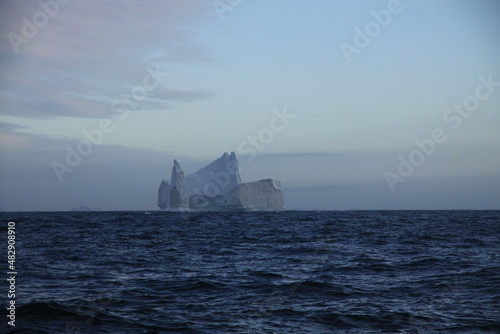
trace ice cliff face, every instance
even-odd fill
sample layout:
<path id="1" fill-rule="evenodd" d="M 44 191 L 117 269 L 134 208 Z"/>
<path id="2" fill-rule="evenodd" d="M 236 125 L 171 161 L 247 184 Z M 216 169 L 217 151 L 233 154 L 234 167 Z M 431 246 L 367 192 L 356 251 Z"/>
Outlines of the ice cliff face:
<path id="1" fill-rule="evenodd" d="M 171 175 L 170 184 L 162 179 L 158 192 L 158 206 L 163 210 L 200 210 L 213 211 L 236 210 L 251 210 L 255 211 L 270 210 L 284 210 L 285 206 L 280 181 L 269 179 L 248 183 L 241 183 L 238 164 L 235 153 L 231 151 L 231 154 L 225 153 L 219 158 L 210 164 L 194 173 L 185 177 L 179 164 L 175 159 Z"/>
<path id="2" fill-rule="evenodd" d="M 247 183 L 243 183 L 232 189 L 228 195 L 226 204 L 228 208 L 238 210 L 261 211 L 269 211 L 284 210 L 285 208 L 283 194 L 281 188 L 281 182 L 276 180 L 268 179 Z"/>
<path id="3" fill-rule="evenodd" d="M 195 195 L 204 195 L 214 197 L 220 195 L 224 196 L 233 188 L 241 183 L 239 172 L 238 163 L 235 153 L 233 151 L 230 155 L 225 153 L 219 158 L 210 164 L 194 173 L 187 176 L 185 180 L 189 193 Z"/>
<path id="4" fill-rule="evenodd" d="M 168 208 L 170 204 L 170 188 L 169 183 L 164 180 L 162 180 L 158 192 L 158 206 L 163 210 L 169 209 Z"/>
<path id="5" fill-rule="evenodd" d="M 170 193 L 170 208 L 179 210 L 188 209 L 189 205 L 189 197 L 185 183 L 184 173 L 181 168 L 177 160 L 174 160 L 174 166 L 172 170 L 171 178 Z"/>

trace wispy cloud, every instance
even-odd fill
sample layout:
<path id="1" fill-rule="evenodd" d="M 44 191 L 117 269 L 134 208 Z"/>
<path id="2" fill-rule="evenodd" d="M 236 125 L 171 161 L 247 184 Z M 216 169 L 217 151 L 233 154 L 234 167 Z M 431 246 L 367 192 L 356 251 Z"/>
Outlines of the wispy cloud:
<path id="1" fill-rule="evenodd" d="M 0 68 L 0 91 L 3 102 L 2 113 L 18 117 L 43 118 L 64 116 L 94 118 L 104 117 L 111 112 L 109 105 L 111 100 L 129 92 L 131 87 L 140 83 L 146 65 L 153 62 L 167 68 L 169 64 L 180 62 L 199 62 L 211 60 L 210 51 L 196 40 L 193 27 L 201 24 L 206 20 L 211 9 L 205 1 L 125 1 L 111 0 L 101 1 L 92 0 L 88 1 L 70 1 L 66 4 L 60 4 L 56 14 L 48 19 L 45 25 L 39 27 L 36 34 L 26 39 L 23 28 L 27 21 L 32 21 L 34 14 L 43 10 L 37 1 L 14 1 L 2 4 L 0 19 L 0 28 L 3 33 L 0 38 L 0 57 L 2 64 Z M 142 108 L 168 108 L 172 101 L 192 101 L 209 98 L 212 94 L 199 90 L 178 90 L 165 86 L 143 102 Z M 25 42 L 16 44 L 9 33 L 22 37 Z"/>
<path id="2" fill-rule="evenodd" d="M 25 127 L 20 125 L 4 122 L 0 122 L 0 130 L 3 131 L 10 131 L 22 128 L 24 128 Z"/>

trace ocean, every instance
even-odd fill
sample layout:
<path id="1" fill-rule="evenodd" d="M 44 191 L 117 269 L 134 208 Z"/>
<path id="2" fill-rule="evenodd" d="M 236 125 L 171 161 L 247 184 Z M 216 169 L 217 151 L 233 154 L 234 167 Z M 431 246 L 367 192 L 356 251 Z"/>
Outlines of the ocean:
<path id="1" fill-rule="evenodd" d="M 174 213 L 170 212 L 59 212 L 1 213 L 1 252 L 4 256 L 1 291 L 4 313 L 0 325 L 0 333 L 115 333 L 280 333 L 500 333 L 500 211 L 285 211 L 275 212 Z M 11 284 L 7 259 L 9 221 L 15 223 L 15 281 L 15 298 L 7 297 Z M 15 303 L 15 327 L 9 324 L 9 310 L 5 310 L 13 299 Z"/>

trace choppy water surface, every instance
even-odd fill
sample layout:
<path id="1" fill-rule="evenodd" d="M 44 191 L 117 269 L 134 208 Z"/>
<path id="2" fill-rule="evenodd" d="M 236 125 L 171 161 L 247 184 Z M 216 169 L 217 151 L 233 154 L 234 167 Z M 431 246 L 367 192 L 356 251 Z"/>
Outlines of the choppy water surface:
<path id="1" fill-rule="evenodd" d="M 1 333 L 357 333 L 500 333 L 500 211 L 406 211 L 296 212 L 291 211 L 272 213 L 139 213 L 135 212 L 71 213 L 2 213 L 2 249 L 6 250 L 7 221 L 16 221 L 17 260 L 16 329 L 9 327 L 5 316 L 0 326 Z M 2 279 L 2 291 L 8 291 L 7 283 Z"/>

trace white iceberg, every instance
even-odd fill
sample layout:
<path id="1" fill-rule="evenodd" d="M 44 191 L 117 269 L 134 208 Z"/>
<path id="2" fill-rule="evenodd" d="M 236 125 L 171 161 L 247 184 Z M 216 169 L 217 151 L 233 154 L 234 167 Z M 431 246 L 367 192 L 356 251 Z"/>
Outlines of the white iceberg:
<path id="1" fill-rule="evenodd" d="M 186 176 L 185 180 L 189 193 L 199 195 L 204 194 L 210 196 L 226 195 L 230 190 L 240 184 L 241 180 L 239 172 L 238 163 L 235 153 L 233 151 L 231 154 L 225 153 L 222 156 L 205 167 L 192 174 Z"/>
<path id="2" fill-rule="evenodd" d="M 169 209 L 168 208 L 170 204 L 170 187 L 169 183 L 164 180 L 162 180 L 158 192 L 158 206 L 163 210 Z"/>
<path id="3" fill-rule="evenodd" d="M 170 210 L 216 211 L 235 210 L 268 211 L 279 211 L 285 209 L 283 194 L 280 181 L 269 179 L 248 183 L 241 183 L 238 164 L 235 153 L 225 153 L 212 163 L 192 174 L 185 176 L 178 162 L 174 160 L 170 183 L 163 179 L 158 190 L 158 206 L 163 210 Z"/>
<path id="4" fill-rule="evenodd" d="M 270 210 L 279 211 L 285 209 L 283 194 L 280 181 L 269 179 L 265 179 L 259 181 L 240 184 L 231 190 L 227 197 L 227 201 L 226 204 L 228 208 L 235 210 L 264 211 L 268 211 Z"/>
<path id="5" fill-rule="evenodd" d="M 174 166 L 172 170 L 170 185 L 170 208 L 174 209 L 183 210 L 188 209 L 189 205 L 189 196 L 186 188 L 184 174 L 177 160 L 174 160 Z"/>

